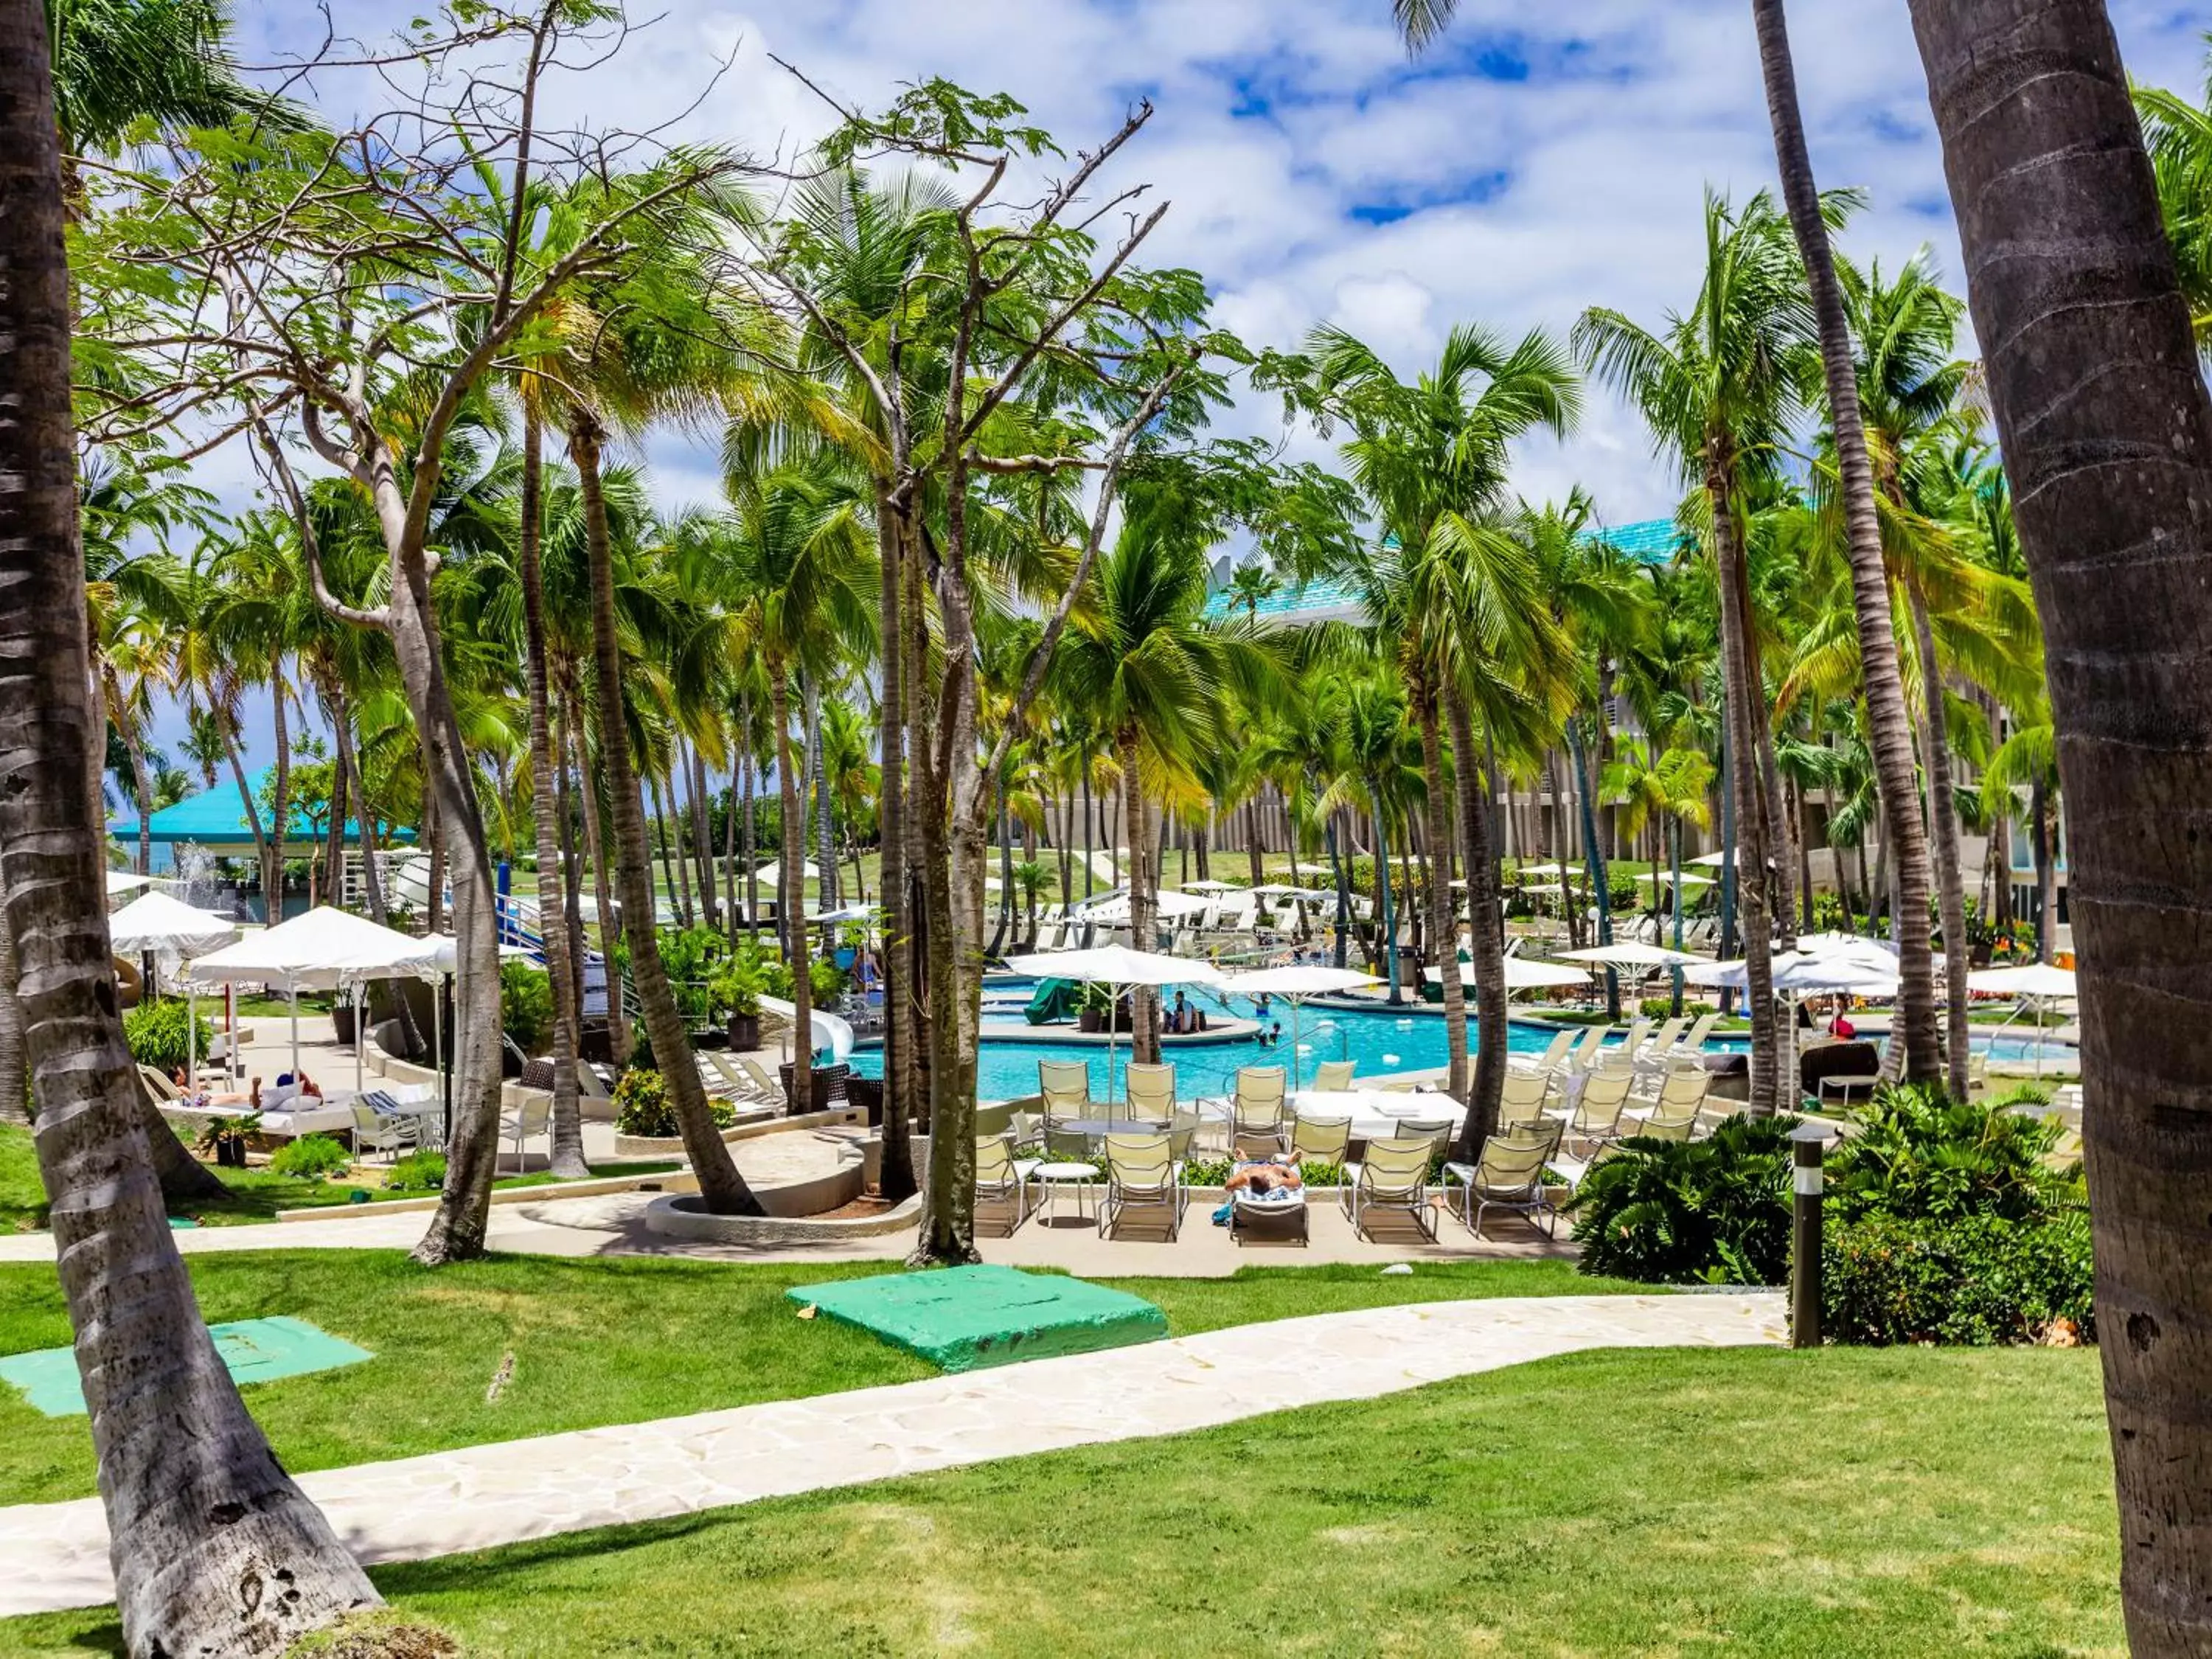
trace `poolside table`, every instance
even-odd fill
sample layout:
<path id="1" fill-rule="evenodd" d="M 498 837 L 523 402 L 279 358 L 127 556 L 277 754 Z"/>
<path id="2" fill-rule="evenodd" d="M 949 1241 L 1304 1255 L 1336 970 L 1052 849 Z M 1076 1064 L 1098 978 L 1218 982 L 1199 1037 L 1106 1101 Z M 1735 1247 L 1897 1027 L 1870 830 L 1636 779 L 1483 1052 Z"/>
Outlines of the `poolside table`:
<path id="1" fill-rule="evenodd" d="M 1396 1134 L 1404 1119 L 1460 1118 L 1465 1109 L 1448 1096 L 1379 1090 L 1307 1091 L 1290 1096 L 1291 1115 L 1297 1119 L 1350 1120 L 1349 1137 L 1356 1140 L 1386 1139 Z M 1206 1115 L 1217 1122 L 1227 1123 L 1232 1108 L 1226 1099 L 1201 1102 Z"/>

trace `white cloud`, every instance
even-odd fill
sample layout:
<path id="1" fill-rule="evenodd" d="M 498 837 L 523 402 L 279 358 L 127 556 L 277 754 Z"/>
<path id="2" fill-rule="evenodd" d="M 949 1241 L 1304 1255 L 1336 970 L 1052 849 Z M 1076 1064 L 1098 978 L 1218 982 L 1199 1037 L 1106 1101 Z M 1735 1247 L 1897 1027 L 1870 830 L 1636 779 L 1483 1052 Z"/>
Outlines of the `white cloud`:
<path id="1" fill-rule="evenodd" d="M 830 112 L 767 56 L 785 57 L 840 100 L 881 105 L 905 82 L 939 74 L 975 89 L 1012 92 L 1072 149 L 1111 131 L 1134 98 L 1150 96 L 1158 112 L 1115 172 L 1174 201 L 1151 256 L 1204 271 L 1224 321 L 1256 345 L 1291 345 L 1324 318 L 1360 331 L 1402 368 L 1417 368 L 1455 321 L 1565 329 L 1584 306 L 1601 301 L 1647 321 L 1690 301 L 1698 281 L 1699 198 L 1708 184 L 1741 195 L 1770 184 L 1772 163 L 1749 9 L 1739 0 L 1598 0 L 1538 9 L 1520 0 L 1464 0 L 1453 29 L 1425 60 L 1410 64 L 1390 29 L 1388 0 L 834 0 L 773 9 L 703 0 L 655 0 L 634 10 L 661 16 L 611 64 L 558 89 L 558 112 L 605 126 L 651 125 L 683 108 L 733 49 L 736 60 L 678 136 L 730 139 L 787 156 L 826 129 Z M 1866 186 L 1872 203 L 1845 239 L 1849 252 L 1894 262 L 1929 241 L 1955 282 L 1960 264 L 1907 7 L 1860 0 L 1797 0 L 1790 12 L 1814 162 L 1825 183 Z M 1582 483 L 1614 522 L 1668 511 L 1678 489 L 1629 410 L 1601 392 L 1575 438 L 1524 445 L 1520 487 L 1540 498 Z M 2212 10 L 2199 0 L 2111 0 L 2130 68 L 2140 79 L 2195 87 Z M 661 495 L 673 502 L 711 497 L 716 479 L 710 451 L 668 436 L 649 446 Z M 319 23 L 291 0 L 249 0 L 237 9 L 249 52 L 303 40 Z M 384 0 L 339 0 L 342 25 L 370 37 L 419 9 Z M 1273 436 L 1280 415 L 1273 398 L 1243 396 L 1227 416 Z M 334 76 L 319 90 L 333 101 L 368 95 L 360 81 Z"/>

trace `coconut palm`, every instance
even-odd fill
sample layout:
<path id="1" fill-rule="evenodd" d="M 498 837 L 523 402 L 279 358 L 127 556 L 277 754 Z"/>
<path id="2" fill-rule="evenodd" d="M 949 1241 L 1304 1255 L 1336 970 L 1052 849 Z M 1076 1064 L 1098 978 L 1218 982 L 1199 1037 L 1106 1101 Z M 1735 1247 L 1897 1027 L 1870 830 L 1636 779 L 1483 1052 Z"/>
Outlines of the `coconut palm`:
<path id="1" fill-rule="evenodd" d="M 1564 672 L 1565 647 L 1541 601 L 1537 571 L 1524 542 L 1504 528 L 1510 445 L 1534 429 L 1565 434 L 1579 413 L 1579 379 L 1566 352 L 1540 331 L 1511 343 L 1481 328 L 1464 325 L 1451 331 L 1436 368 L 1405 382 L 1370 348 L 1338 329 L 1317 329 L 1304 346 L 1310 366 L 1291 393 L 1329 424 L 1350 428 L 1342 452 L 1385 537 L 1381 549 L 1351 570 L 1379 647 L 1395 661 L 1422 745 L 1427 880 L 1422 896 L 1428 944 L 1442 963 L 1449 1061 L 1448 1088 L 1456 1100 L 1468 1099 L 1468 1038 L 1449 878 L 1451 783 L 1443 762 L 1446 703 L 1455 687 L 1502 662 L 1555 679 Z M 1486 1121 L 1502 1083 L 1506 1022 L 1500 940 L 1478 951 L 1474 972 L 1488 1056 L 1474 1115 Z M 1470 844 L 1467 850 L 1479 927 L 1484 908 L 1474 866 L 1493 863 L 1486 847 Z"/>
<path id="2" fill-rule="evenodd" d="M 1091 603 L 1076 612 L 1053 660 L 1052 674 L 1060 704 L 1086 709 L 1119 764 L 1129 860 L 1128 880 L 1132 933 L 1139 948 L 1151 948 L 1156 926 L 1159 872 L 1150 816 L 1154 800 L 1191 787 L 1192 763 L 1220 729 L 1222 695 L 1257 696 L 1274 678 L 1274 664 L 1243 621 L 1210 622 L 1206 616 L 1210 526 L 1194 522 L 1188 504 L 1172 483 L 1131 489 L 1121 535 L 1097 567 Z M 1158 989 L 1139 987 L 1133 997 L 1133 1056 L 1140 1062 L 1158 1059 Z"/>
<path id="3" fill-rule="evenodd" d="M 743 493 L 729 514 L 688 519 L 679 528 L 726 597 L 732 654 L 758 659 L 766 678 L 781 815 L 780 904 L 794 988 L 793 1099 L 800 1110 L 807 1109 L 812 1091 L 810 963 L 803 873 L 805 824 L 792 731 L 794 682 L 836 674 L 847 657 L 864 654 L 874 646 L 879 570 L 866 499 L 848 474 L 818 461 L 779 469 Z"/>
<path id="4" fill-rule="evenodd" d="M 2197 103 L 2171 91 L 2139 85 L 2134 96 L 2154 170 L 2160 204 L 2200 352 L 2212 354 L 2212 53 L 2208 53 L 2205 89 Z"/>
<path id="5" fill-rule="evenodd" d="M 1824 201 L 1817 188 L 1802 119 L 1784 0 L 1752 0 L 1784 196 L 1808 291 L 1839 474 L 1871 744 L 1905 926 L 1899 936 L 1899 988 L 1897 1007 L 1905 1047 L 1905 1073 L 1913 1082 L 1934 1081 L 1941 1069 L 1933 994 L 1931 951 L 1924 925 L 1930 881 L 1928 833 L 1919 814 L 1907 712 L 1875 497 L 1875 485 L 1845 302 L 1830 240 L 1838 218 L 1834 201 Z M 1964 1041 L 1962 1003 L 1954 997 L 1954 1042 Z M 1954 1060 L 1954 1079 L 1963 1079 L 1962 1060 Z"/>
<path id="6" fill-rule="evenodd" d="M 1811 365 L 1813 321 L 1788 223 L 1762 193 L 1739 208 L 1710 195 L 1705 208 L 1705 270 L 1691 313 L 1672 315 L 1656 334 L 1615 312 L 1593 307 L 1577 325 L 1577 339 L 1597 372 L 1638 407 L 1661 453 L 1673 455 L 1685 482 L 1701 488 L 1718 585 L 1729 778 L 1737 828 L 1736 879 L 1741 902 L 1752 1033 L 1751 1109 L 1774 1110 L 1783 1079 L 1771 986 L 1771 829 L 1759 757 L 1766 704 L 1753 628 L 1746 537 L 1751 493 L 1777 469 L 1780 445 Z"/>
<path id="7" fill-rule="evenodd" d="M 350 1608 L 376 1604 L 379 1595 L 330 1526 L 283 1471 L 245 1406 L 202 1320 L 170 1227 L 112 992 L 92 749 L 84 568 L 78 530 L 68 361 L 71 325 L 62 180 L 43 7 L 29 0 L 0 3 L 0 198 L 9 204 L 9 233 L 0 247 L 0 538 L 9 549 L 9 601 L 0 620 L 0 878 L 39 1114 L 36 1148 L 90 1413 L 124 1642 L 133 1653 L 273 1652 Z"/>

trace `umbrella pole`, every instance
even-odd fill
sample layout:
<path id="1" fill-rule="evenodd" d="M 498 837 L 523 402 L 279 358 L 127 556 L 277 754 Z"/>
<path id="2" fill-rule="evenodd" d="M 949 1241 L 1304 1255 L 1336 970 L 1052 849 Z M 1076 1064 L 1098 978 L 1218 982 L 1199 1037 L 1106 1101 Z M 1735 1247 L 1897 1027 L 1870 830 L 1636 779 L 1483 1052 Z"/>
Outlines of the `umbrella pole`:
<path id="1" fill-rule="evenodd" d="M 296 1081 L 300 1068 L 299 1054 L 298 997 L 296 981 L 289 987 L 291 1060 L 291 1073 Z"/>
<path id="2" fill-rule="evenodd" d="M 356 1062 L 356 1094 L 362 1093 L 365 1086 L 364 1059 L 363 1053 L 365 1035 L 362 1024 L 363 1012 L 361 984 L 357 981 L 353 988 L 354 1023 L 356 1035 L 355 1046 Z"/>
<path id="3" fill-rule="evenodd" d="M 196 991 L 187 976 L 187 1091 L 197 1092 L 196 1047 Z"/>

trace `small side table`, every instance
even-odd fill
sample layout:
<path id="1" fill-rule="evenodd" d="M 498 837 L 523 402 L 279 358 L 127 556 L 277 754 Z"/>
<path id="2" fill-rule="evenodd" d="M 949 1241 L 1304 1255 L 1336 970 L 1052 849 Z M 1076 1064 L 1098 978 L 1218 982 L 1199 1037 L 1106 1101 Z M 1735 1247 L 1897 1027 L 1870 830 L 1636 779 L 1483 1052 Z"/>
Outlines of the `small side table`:
<path id="1" fill-rule="evenodd" d="M 1042 1164 L 1034 1173 L 1035 1178 L 1043 1183 L 1047 1190 L 1046 1218 L 1048 1222 L 1055 1212 L 1058 1194 L 1063 1187 L 1073 1187 L 1079 1194 L 1087 1191 L 1094 1193 L 1092 1213 L 1096 1213 L 1095 1191 L 1101 1172 L 1097 1164 L 1076 1161 L 1053 1161 Z M 1078 1216 L 1081 1216 L 1081 1199 L 1078 1198 Z"/>

